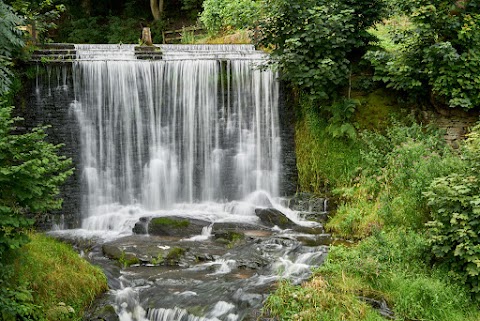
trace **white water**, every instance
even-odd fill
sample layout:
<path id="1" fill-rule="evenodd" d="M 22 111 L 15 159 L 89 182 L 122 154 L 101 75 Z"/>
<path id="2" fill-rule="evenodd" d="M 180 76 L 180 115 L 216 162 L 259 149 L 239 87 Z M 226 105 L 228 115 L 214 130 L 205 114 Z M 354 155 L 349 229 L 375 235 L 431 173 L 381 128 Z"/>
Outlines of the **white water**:
<path id="1" fill-rule="evenodd" d="M 264 57 L 251 46 L 217 46 L 207 45 L 197 46 L 167 45 L 162 48 L 166 61 L 136 61 L 132 45 L 77 45 L 77 60 L 74 64 L 75 101 L 71 106 L 81 127 L 82 165 L 84 188 L 83 211 L 84 215 L 82 228 L 89 230 L 111 230 L 126 232 L 141 215 L 167 215 L 180 209 L 187 216 L 201 211 L 212 220 L 230 219 L 237 211 L 252 216 L 254 207 L 249 208 L 248 201 L 242 201 L 255 191 L 264 190 L 271 198 L 279 195 L 280 155 L 280 143 L 278 113 L 278 86 L 275 73 L 268 71 L 261 71 L 253 66 L 252 61 L 260 62 Z M 223 62 L 217 59 L 221 57 L 235 57 Z M 240 56 L 250 58 L 246 60 L 236 59 Z"/>

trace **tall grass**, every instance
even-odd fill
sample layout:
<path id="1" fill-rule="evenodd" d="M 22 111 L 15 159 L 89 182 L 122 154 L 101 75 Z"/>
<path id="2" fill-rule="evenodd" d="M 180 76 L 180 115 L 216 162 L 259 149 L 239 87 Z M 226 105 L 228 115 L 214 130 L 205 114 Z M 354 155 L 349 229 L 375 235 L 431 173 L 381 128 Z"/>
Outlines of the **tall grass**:
<path id="1" fill-rule="evenodd" d="M 14 262 L 16 273 L 15 277 L 17 284 L 28 284 L 33 293 L 34 303 L 40 306 L 45 313 L 46 319 L 51 321 L 68 320 L 81 320 L 85 307 L 89 306 L 96 297 L 107 289 L 106 278 L 100 268 L 92 266 L 69 246 L 42 234 L 31 233 L 31 242 L 21 248 Z"/>
<path id="2" fill-rule="evenodd" d="M 411 119 L 393 120 L 380 131 L 371 130 L 362 132 L 357 139 L 351 142 L 333 139 L 325 133 L 326 121 L 319 118 L 312 107 L 302 101 L 301 116 L 297 126 L 297 158 L 301 189 L 310 191 L 321 192 L 330 188 L 341 203 L 325 227 L 334 235 L 355 240 L 356 244 L 349 247 L 332 245 L 326 262 L 316 269 L 312 279 L 298 287 L 285 282 L 281 283 L 277 291 L 269 297 L 265 306 L 265 314 L 283 320 L 385 320 L 367 301 L 372 300 L 385 303 L 393 312 L 395 320 L 418 320 L 467 321 L 480 320 L 480 313 L 477 302 L 472 301 L 468 288 L 451 278 L 449 272 L 435 265 L 425 225 L 431 216 L 424 194 L 434 179 L 461 170 L 464 165 L 458 152 L 447 146 L 440 132 L 431 127 L 418 124 Z M 359 127 L 373 129 L 370 125 Z"/>
<path id="3" fill-rule="evenodd" d="M 347 184 L 355 177 L 356 171 L 360 163 L 360 146 L 354 141 L 343 138 L 334 138 L 327 132 L 328 120 L 319 116 L 317 107 L 312 104 L 306 97 L 300 97 L 298 114 L 300 115 L 300 119 L 297 123 L 295 141 L 300 190 L 307 191 L 321 194 L 330 191 L 331 188 Z"/>

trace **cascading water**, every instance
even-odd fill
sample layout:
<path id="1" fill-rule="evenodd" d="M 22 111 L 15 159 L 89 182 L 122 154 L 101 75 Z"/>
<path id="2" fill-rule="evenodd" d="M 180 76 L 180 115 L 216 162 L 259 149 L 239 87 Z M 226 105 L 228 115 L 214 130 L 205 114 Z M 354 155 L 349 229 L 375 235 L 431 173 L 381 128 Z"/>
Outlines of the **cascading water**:
<path id="1" fill-rule="evenodd" d="M 104 299 L 115 311 L 112 321 L 237 321 L 255 318 L 268 292 L 280 278 L 287 278 L 297 284 L 310 275 L 310 266 L 323 263 L 326 252 L 323 243 L 311 244 L 324 234 L 318 223 L 301 219 L 310 210 L 294 211 L 282 205 L 290 202 L 281 199 L 282 164 L 281 135 L 279 113 L 279 87 L 274 72 L 258 68 L 266 56 L 249 45 L 162 45 L 162 60 L 139 60 L 132 45 L 76 45 L 77 58 L 72 66 L 74 101 L 69 105 L 80 134 L 81 155 L 77 161 L 82 180 L 82 228 L 78 230 L 53 232 L 64 235 L 95 237 L 97 244 L 88 251 L 89 259 L 103 267 L 108 277 L 111 289 Z M 187 219 L 186 225 L 202 222 L 198 231 L 175 236 L 161 234 L 135 235 L 131 229 L 143 224 L 153 224 L 154 218 Z M 49 89 L 47 95 L 54 98 L 57 91 L 69 98 L 69 67 L 47 67 L 48 83 L 42 86 L 37 80 L 36 99 L 42 103 L 43 88 Z M 257 210 L 277 210 L 293 221 L 288 227 L 279 228 L 257 215 Z M 102 315 L 105 309 L 94 310 L 92 319 L 111 319 Z M 137 264 L 131 267 L 125 262 L 133 257 Z M 115 261 L 104 258 L 115 259 L 125 265 L 119 269 Z"/>
<path id="2" fill-rule="evenodd" d="M 72 105 L 81 128 L 83 178 L 85 183 L 84 212 L 86 219 L 83 226 L 89 229 L 113 229 L 116 225 L 101 218 L 122 206 L 135 204 L 149 211 L 170 209 L 177 204 L 186 204 L 240 200 L 255 191 L 263 190 L 273 196 L 278 196 L 280 165 L 280 139 L 278 115 L 278 85 L 273 72 L 260 70 L 254 66 L 265 56 L 255 51 L 253 46 L 221 46 L 219 51 L 212 50 L 213 46 L 163 46 L 164 61 L 138 61 L 133 53 L 133 46 L 117 45 L 108 46 L 80 45 L 76 47 L 78 60 L 74 64 L 75 101 Z M 110 221 L 118 221 L 118 216 L 110 216 Z M 206 53 L 214 58 L 204 59 Z"/>

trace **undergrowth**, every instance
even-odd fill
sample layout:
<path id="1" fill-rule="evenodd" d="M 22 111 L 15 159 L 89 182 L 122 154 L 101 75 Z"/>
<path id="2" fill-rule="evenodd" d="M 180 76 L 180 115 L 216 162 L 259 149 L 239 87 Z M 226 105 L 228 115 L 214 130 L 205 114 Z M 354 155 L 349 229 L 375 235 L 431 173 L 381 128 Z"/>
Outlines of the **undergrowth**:
<path id="1" fill-rule="evenodd" d="M 477 299 L 479 262 L 478 213 L 478 185 L 480 127 L 475 128 L 465 147 L 455 151 L 445 143 L 441 132 L 432 127 L 416 123 L 413 118 L 407 117 L 371 122 L 366 126 L 359 125 L 360 132 L 355 139 L 334 139 L 325 131 L 328 125 L 314 109 L 302 102 L 301 116 L 297 126 L 297 158 L 301 190 L 317 192 L 331 188 L 339 206 L 325 227 L 335 236 L 356 241 L 352 246 L 331 246 L 327 261 L 315 270 L 312 279 L 300 286 L 281 281 L 276 292 L 267 299 L 264 315 L 285 320 L 386 320 L 380 312 L 389 314 L 394 320 L 418 320 L 467 321 L 480 319 Z M 373 124 L 382 124 L 381 130 L 374 130 Z M 364 115 L 356 120 L 366 119 Z M 380 305 L 387 309 L 379 310 Z"/>

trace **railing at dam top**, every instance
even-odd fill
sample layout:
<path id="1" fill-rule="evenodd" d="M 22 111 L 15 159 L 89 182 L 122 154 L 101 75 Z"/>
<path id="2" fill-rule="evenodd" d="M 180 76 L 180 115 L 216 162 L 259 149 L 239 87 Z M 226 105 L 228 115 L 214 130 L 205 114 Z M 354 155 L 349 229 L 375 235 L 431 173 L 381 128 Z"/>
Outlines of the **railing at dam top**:
<path id="1" fill-rule="evenodd" d="M 267 57 L 266 53 L 255 49 L 254 45 L 231 45 L 227 44 L 213 45 L 208 44 L 202 45 L 194 45 L 166 44 L 150 46 L 143 46 L 128 44 L 113 44 L 85 45 L 65 44 L 56 43 L 45 45 L 34 51 L 30 60 L 31 62 L 52 63 L 70 63 L 74 61 L 107 61 L 138 60 L 198 60 L 205 59 L 228 60 L 232 59 L 239 60 L 263 60 Z"/>

